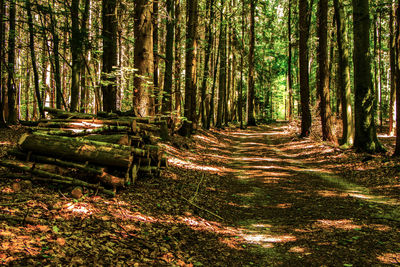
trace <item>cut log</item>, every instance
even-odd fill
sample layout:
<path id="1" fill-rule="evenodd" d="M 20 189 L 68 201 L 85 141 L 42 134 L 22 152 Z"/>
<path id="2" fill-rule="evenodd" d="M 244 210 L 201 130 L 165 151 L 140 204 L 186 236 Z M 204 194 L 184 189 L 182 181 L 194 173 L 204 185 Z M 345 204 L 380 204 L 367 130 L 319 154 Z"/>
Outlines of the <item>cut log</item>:
<path id="1" fill-rule="evenodd" d="M 41 132 L 48 135 L 53 135 L 66 136 L 75 137 L 84 136 L 92 134 L 104 134 L 106 135 L 111 134 L 122 133 L 126 133 L 130 131 L 130 128 L 126 126 L 111 126 L 107 125 L 100 128 L 85 129 L 63 128 L 58 129 L 52 128 L 44 128 L 40 127 L 36 128 L 30 128 L 35 132 Z"/>
<path id="2" fill-rule="evenodd" d="M 88 119 L 93 118 L 96 116 L 92 114 L 87 114 L 81 113 L 64 111 L 59 109 L 49 108 L 51 107 L 45 107 L 44 110 L 49 113 L 52 117 L 61 118 L 77 118 Z"/>
<path id="3" fill-rule="evenodd" d="M 70 177 L 60 175 L 48 172 L 38 169 L 34 168 L 33 164 L 19 162 L 8 160 L 0 160 L 0 165 L 5 167 L 17 170 L 30 173 L 42 177 L 49 179 L 35 179 L 38 180 L 42 180 L 46 181 L 66 184 L 75 185 L 86 186 L 84 187 L 96 189 L 103 193 L 113 196 L 116 194 L 112 191 L 108 190 L 101 186 L 88 183 L 81 180 Z"/>
<path id="4" fill-rule="evenodd" d="M 36 155 L 15 150 L 8 151 L 9 154 L 28 161 L 32 161 L 53 164 L 62 167 L 70 168 L 74 168 L 79 170 L 85 172 L 96 175 L 97 178 L 104 184 L 112 186 L 113 188 L 118 187 L 124 187 L 125 184 L 124 179 L 114 176 L 106 172 L 103 168 L 99 168 L 94 166 L 85 165 L 67 161 L 60 160 L 60 159 L 42 156 Z"/>
<path id="5" fill-rule="evenodd" d="M 144 157 L 148 156 L 148 152 L 140 149 L 132 149 L 128 146 L 115 145 L 106 143 L 66 137 L 31 134 L 24 134 L 19 141 L 19 146 L 26 151 L 32 151 L 38 154 L 59 157 L 63 159 L 86 162 L 86 161 L 103 166 L 123 167 L 126 168 L 129 166 L 129 157 L 131 150 L 135 155 Z"/>

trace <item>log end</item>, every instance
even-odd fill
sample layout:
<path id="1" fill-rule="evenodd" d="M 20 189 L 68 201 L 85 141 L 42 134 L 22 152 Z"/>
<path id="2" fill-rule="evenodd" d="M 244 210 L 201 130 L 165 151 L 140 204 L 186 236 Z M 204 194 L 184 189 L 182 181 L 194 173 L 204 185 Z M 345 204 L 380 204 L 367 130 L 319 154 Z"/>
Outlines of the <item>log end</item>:
<path id="1" fill-rule="evenodd" d="M 28 137 L 29 136 L 31 135 L 28 133 L 24 133 L 26 134 L 23 134 L 20 138 L 18 142 L 18 145 L 21 146 Z"/>

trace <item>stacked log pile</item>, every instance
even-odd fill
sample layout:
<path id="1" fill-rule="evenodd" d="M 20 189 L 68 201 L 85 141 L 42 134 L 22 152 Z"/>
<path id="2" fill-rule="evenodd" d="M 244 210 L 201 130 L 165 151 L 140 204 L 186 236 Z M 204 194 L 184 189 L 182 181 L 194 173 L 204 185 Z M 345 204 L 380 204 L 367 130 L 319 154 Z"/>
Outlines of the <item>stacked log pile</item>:
<path id="1" fill-rule="evenodd" d="M 167 167 L 167 161 L 162 150 L 158 145 L 159 140 L 168 138 L 168 128 L 166 122 L 161 118 L 141 118 L 104 113 L 95 115 L 67 112 L 55 109 L 45 108 L 51 119 L 22 123 L 30 128 L 30 132 L 23 135 L 18 142 L 19 150 L 10 151 L 10 154 L 22 160 L 21 161 L 1 160 L 0 165 L 39 176 L 46 181 L 53 181 L 95 188 L 106 193 L 114 194 L 116 188 L 134 184 L 137 177 L 141 175 L 149 175 L 158 176 L 161 169 Z M 99 185 L 83 181 L 82 176 L 91 177 L 90 180 L 112 187 L 114 191 L 108 190 Z"/>

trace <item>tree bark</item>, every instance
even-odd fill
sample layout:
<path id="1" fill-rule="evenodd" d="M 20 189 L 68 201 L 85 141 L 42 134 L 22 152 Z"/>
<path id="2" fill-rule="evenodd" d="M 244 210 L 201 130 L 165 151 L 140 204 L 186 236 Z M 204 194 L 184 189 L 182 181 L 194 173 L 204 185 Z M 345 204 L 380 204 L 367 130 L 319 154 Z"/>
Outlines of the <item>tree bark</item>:
<path id="1" fill-rule="evenodd" d="M 186 41 L 185 64 L 185 96 L 184 115 L 187 120 L 185 120 L 181 129 L 181 135 L 186 136 L 190 136 L 195 128 L 196 120 L 196 111 L 197 73 L 196 69 L 197 65 L 197 34 L 198 12 L 198 0 L 188 0 L 186 9 L 187 23 Z"/>
<path id="2" fill-rule="evenodd" d="M 220 56 L 219 79 L 218 101 L 217 112 L 217 116 L 216 127 L 221 129 L 223 122 L 225 109 L 224 108 L 226 100 L 226 84 L 227 74 L 226 70 L 227 66 L 227 58 L 226 51 L 227 53 L 226 45 L 227 41 L 226 34 L 226 23 L 224 17 L 225 16 L 224 11 L 224 0 L 221 0 L 221 10 L 220 17 L 221 15 L 220 28 L 220 35 L 219 46 Z"/>
<path id="3" fill-rule="evenodd" d="M 6 126 L 6 124 L 4 114 L 5 94 L 5 88 L 3 85 L 3 60 L 1 59 L 5 58 L 3 56 L 5 44 L 4 33 L 4 19 L 5 15 L 4 0 L 0 0 L 0 60 L 0 111 L 0 128 L 2 128 Z"/>
<path id="4" fill-rule="evenodd" d="M 7 80 L 8 96 L 8 112 L 9 112 L 8 116 L 7 123 L 12 125 L 17 123 L 17 116 L 16 95 L 15 72 L 15 60 L 16 38 L 16 0 L 10 0 L 9 13 L 9 26 L 8 49 L 8 76 Z"/>
<path id="5" fill-rule="evenodd" d="M 394 39 L 395 39 L 396 59 L 396 73 L 395 77 L 396 81 L 396 100 L 397 98 L 396 105 L 396 145 L 395 149 L 394 156 L 400 156 L 400 100 L 400 46 L 400 31 L 399 27 L 400 23 L 400 5 L 398 2 L 395 4 L 396 8 L 395 15 L 396 27 Z"/>
<path id="6" fill-rule="evenodd" d="M 301 137 L 308 137 L 310 133 L 311 127 L 310 97 L 309 79 L 308 64 L 308 49 L 309 27 L 308 12 L 312 12 L 308 10 L 308 0 L 299 0 L 299 31 L 300 35 L 299 44 L 299 57 L 300 79 L 301 110 Z"/>
<path id="7" fill-rule="evenodd" d="M 159 51 L 159 36 L 158 29 L 159 5 L 158 0 L 153 0 L 153 11 L 152 16 L 153 22 L 152 20 L 153 26 L 153 89 L 154 93 L 152 95 L 150 99 L 152 108 L 150 112 L 151 112 L 152 115 L 157 114 L 159 109 L 158 96 L 161 89 L 159 85 L 159 59 L 158 55 Z"/>
<path id="8" fill-rule="evenodd" d="M 337 140 L 333 132 L 333 127 L 332 114 L 330 104 L 330 98 L 328 66 L 327 47 L 327 30 L 328 4 L 328 0 L 319 0 L 318 11 L 318 25 L 317 29 L 319 42 L 318 43 L 317 53 L 318 61 L 318 77 L 317 90 L 319 95 L 320 101 L 320 111 L 322 130 L 322 134 L 323 140 L 329 141 L 337 144 Z"/>
<path id="9" fill-rule="evenodd" d="M 288 70 L 287 74 L 288 94 L 288 117 L 290 123 L 293 119 L 293 92 L 292 71 L 292 46 L 291 17 L 291 0 L 288 0 L 288 19 L 287 23 L 288 31 Z"/>
<path id="10" fill-rule="evenodd" d="M 342 0 L 334 0 L 335 15 L 336 21 L 337 33 L 337 37 L 339 60 L 339 80 L 340 94 L 342 106 L 342 119 L 343 131 L 341 143 L 344 145 L 353 145 L 354 139 L 354 121 L 352 112 L 351 99 L 351 87 L 348 44 L 347 31 L 347 26 L 344 14 L 343 5 Z"/>
<path id="11" fill-rule="evenodd" d="M 151 85 L 152 81 L 153 70 L 153 28 L 152 19 L 153 5 L 144 0 L 135 1 L 135 21 L 134 32 L 135 38 L 134 61 L 134 66 L 137 70 L 134 80 L 134 91 L 133 104 L 138 116 L 149 116 L 151 109 L 151 105 L 150 96 L 153 90 Z"/>
<path id="12" fill-rule="evenodd" d="M 256 7 L 255 0 L 250 0 L 250 28 L 249 37 L 250 41 L 249 46 L 249 55 L 248 62 L 249 66 L 248 83 L 247 106 L 247 126 L 255 126 L 256 122 L 254 114 L 255 110 L 254 111 L 255 97 L 255 86 L 254 75 L 255 77 L 254 68 L 254 60 L 255 38 L 255 5 Z"/>
<path id="13" fill-rule="evenodd" d="M 162 113 L 165 114 L 171 115 L 172 109 L 172 99 L 173 77 L 173 71 L 174 57 L 173 53 L 174 35 L 174 16 L 175 18 L 174 9 L 174 0 L 166 0 L 166 6 L 168 15 L 166 25 L 166 49 L 165 47 L 166 53 L 165 67 L 164 84 L 164 95 L 162 105 Z"/>
<path id="14" fill-rule="evenodd" d="M 389 43 L 388 48 L 389 46 L 390 68 L 390 92 L 389 115 L 389 135 L 392 136 L 395 134 L 394 115 L 395 117 L 394 107 L 396 100 L 396 80 L 395 75 L 396 69 L 395 38 L 394 40 L 395 35 L 394 28 L 394 20 L 395 4 L 392 3 L 391 7 L 390 7 L 389 30 Z"/>
<path id="15" fill-rule="evenodd" d="M 375 102 L 371 73 L 371 65 L 369 53 L 369 32 L 370 28 L 369 9 L 369 0 L 353 0 L 354 50 L 354 77 L 355 99 L 355 134 L 354 147 L 360 151 L 365 151 L 370 153 L 379 152 L 384 150 L 377 138 L 374 116 L 374 100 Z"/>
<path id="16" fill-rule="evenodd" d="M 102 32 L 103 42 L 103 54 L 102 59 L 103 63 L 102 72 L 102 86 L 101 86 L 103 97 L 103 110 L 107 112 L 115 112 L 117 108 L 117 93 L 116 76 L 117 56 L 117 20 L 116 11 L 117 5 L 116 0 L 102 0 L 102 22 L 103 28 Z"/>
<path id="17" fill-rule="evenodd" d="M 71 30 L 71 41 L 70 39 L 71 47 L 72 64 L 71 85 L 71 95 L 70 110 L 73 112 L 78 110 L 79 101 L 80 79 L 81 62 L 80 58 L 82 51 L 81 52 L 82 47 L 82 43 L 81 38 L 82 38 L 79 25 L 79 8 L 80 0 L 72 0 L 71 5 L 71 19 L 72 23 Z"/>
<path id="18" fill-rule="evenodd" d="M 181 116 L 182 97 L 181 90 L 181 44 L 180 11 L 180 0 L 176 0 L 175 9 L 175 22 L 174 26 L 175 28 L 175 63 L 174 61 L 175 67 L 175 83 L 174 90 L 175 104 L 175 108 L 176 116 L 179 117 Z"/>

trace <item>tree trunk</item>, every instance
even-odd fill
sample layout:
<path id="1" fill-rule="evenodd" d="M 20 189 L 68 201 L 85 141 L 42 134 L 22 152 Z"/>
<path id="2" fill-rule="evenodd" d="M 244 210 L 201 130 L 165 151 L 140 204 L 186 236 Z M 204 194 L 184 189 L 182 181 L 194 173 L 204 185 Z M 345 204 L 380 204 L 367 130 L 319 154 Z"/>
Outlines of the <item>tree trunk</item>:
<path id="1" fill-rule="evenodd" d="M 224 109 L 226 98 L 226 66 L 227 68 L 226 61 L 227 61 L 226 54 L 226 41 L 227 43 L 226 34 L 226 24 L 224 20 L 224 0 L 221 0 L 221 10 L 220 35 L 219 46 L 220 56 L 219 79 L 218 101 L 217 112 L 217 116 L 216 127 L 221 128 L 223 123 L 224 113 Z"/>
<path id="2" fill-rule="evenodd" d="M 174 9 L 174 0 L 166 0 L 166 6 L 168 15 L 166 25 L 166 46 L 165 50 L 166 54 L 165 66 L 164 85 L 164 92 L 162 104 L 162 113 L 165 114 L 171 115 L 172 109 L 172 99 L 173 77 L 173 71 L 174 57 L 173 53 L 174 35 L 174 16 L 175 18 Z"/>
<path id="3" fill-rule="evenodd" d="M 36 98 L 39 109 L 40 117 L 44 118 L 44 112 L 42 99 L 40 94 L 39 81 L 39 76 L 37 68 L 35 51 L 34 46 L 34 37 L 33 20 L 31 10 L 31 4 L 30 0 L 26 0 L 26 7 L 28 19 L 29 29 L 29 37 L 30 41 L 29 43 L 31 58 L 32 67 L 34 75 L 34 81 Z M 35 113 L 34 116 L 35 118 Z"/>
<path id="4" fill-rule="evenodd" d="M 310 96 L 308 64 L 308 49 L 309 27 L 309 22 L 307 14 L 312 11 L 308 9 L 308 0 L 299 0 L 299 14 L 303 14 L 299 16 L 299 31 L 300 35 L 299 44 L 299 57 L 300 79 L 301 110 L 301 132 L 300 136 L 305 137 L 309 136 L 311 128 Z"/>
<path id="5" fill-rule="evenodd" d="M 117 5 L 116 0 L 102 0 L 102 22 L 103 28 L 102 32 L 103 42 L 103 54 L 102 59 L 103 63 L 102 72 L 102 86 L 101 86 L 103 97 L 103 110 L 107 112 L 111 112 L 116 111 L 117 107 L 117 96 L 116 73 L 115 67 L 117 66 L 117 22 L 116 9 Z"/>
<path id="6" fill-rule="evenodd" d="M 153 11 L 152 16 L 153 22 L 152 20 L 153 26 L 153 90 L 154 92 L 150 98 L 151 104 L 152 107 L 150 112 L 152 115 L 157 114 L 159 109 L 158 96 L 160 91 L 159 80 L 159 59 L 158 55 L 159 51 L 159 36 L 158 29 L 159 5 L 158 0 L 153 0 Z"/>
<path id="7" fill-rule="evenodd" d="M 291 68 L 292 62 L 292 41 L 291 36 L 292 38 L 291 27 L 291 0 L 288 0 L 288 19 L 287 23 L 288 31 L 288 70 L 287 75 L 288 95 L 288 118 L 290 123 L 293 119 L 293 96 L 292 67 Z"/>
<path id="8" fill-rule="evenodd" d="M 255 77 L 254 68 L 254 64 L 255 34 L 255 0 L 250 0 L 250 29 L 249 36 L 250 40 L 249 47 L 249 55 L 248 62 L 249 66 L 248 83 L 247 106 L 247 125 L 251 126 L 255 126 L 256 122 L 254 112 L 255 112 L 254 108 L 255 96 L 255 86 L 254 75 Z"/>
<path id="9" fill-rule="evenodd" d="M 394 115 L 395 117 L 394 107 L 396 100 L 396 78 L 395 80 L 396 64 L 395 44 L 394 33 L 395 35 L 394 28 L 394 20 L 395 4 L 392 4 L 390 8 L 389 29 L 389 43 L 388 48 L 389 46 L 390 62 L 390 92 L 389 115 L 389 136 L 393 136 L 395 132 L 394 129 L 395 129 L 394 124 Z"/>
<path id="10" fill-rule="evenodd" d="M 9 27 L 8 50 L 8 77 L 7 81 L 8 95 L 8 113 L 9 111 L 7 123 L 10 124 L 16 124 L 17 122 L 16 94 L 15 71 L 15 60 L 16 38 L 16 0 L 10 0 L 9 13 Z"/>
<path id="11" fill-rule="evenodd" d="M 180 13 L 180 0 L 176 0 L 175 9 L 175 19 L 174 23 L 175 31 L 175 63 L 174 61 L 175 67 L 175 85 L 174 89 L 175 103 L 175 108 L 176 116 L 179 117 L 181 116 L 181 107 L 182 103 L 181 98 L 182 100 L 181 87 L 181 36 Z"/>
<path id="12" fill-rule="evenodd" d="M 3 60 L 0 60 L 0 128 L 7 126 L 5 120 L 4 115 L 5 93 L 5 88 L 3 85 Z M 4 19 L 5 15 L 4 0 L 0 0 L 0 59 L 4 59 L 3 55 L 5 46 L 4 31 Z"/>
<path id="13" fill-rule="evenodd" d="M 394 38 L 395 39 L 396 59 L 396 76 L 395 74 L 396 82 L 396 135 L 396 146 L 394 154 L 394 156 L 400 156 L 400 100 L 400 46 L 400 31 L 399 27 L 400 23 L 400 5 L 398 2 L 395 4 L 396 8 L 395 14 L 396 28 Z"/>
<path id="14" fill-rule="evenodd" d="M 353 145 L 354 139 L 354 121 L 352 112 L 351 99 L 350 69 L 349 62 L 348 40 L 347 35 L 347 27 L 346 20 L 344 15 L 343 4 L 342 0 L 334 0 L 334 4 L 336 21 L 337 33 L 337 37 L 339 60 L 339 84 L 341 97 L 342 109 L 342 117 L 343 133 L 341 143 L 344 145 Z"/>
<path id="15" fill-rule="evenodd" d="M 196 94 L 197 88 L 196 84 L 197 80 L 197 74 L 196 70 L 197 64 L 197 32 L 198 10 L 198 0 L 188 0 L 187 5 L 186 13 L 187 19 L 187 23 L 186 27 L 187 29 L 186 36 L 185 69 L 185 98 L 184 115 L 186 119 L 181 129 L 181 134 L 184 136 L 190 136 L 195 127 L 196 121 Z"/>
<path id="16" fill-rule="evenodd" d="M 70 110 L 73 112 L 78 110 L 79 101 L 80 79 L 81 62 L 80 57 L 82 53 L 82 42 L 81 38 L 82 38 L 79 25 L 79 13 L 80 9 L 79 8 L 80 0 L 72 0 L 71 5 L 71 19 L 72 23 L 71 30 L 71 49 L 72 63 L 71 86 L 71 95 Z"/>
<path id="17" fill-rule="evenodd" d="M 206 129 L 206 122 L 207 120 L 205 112 L 206 108 L 206 103 L 205 102 L 207 87 L 207 82 L 209 74 L 209 64 L 212 46 L 213 35 L 213 31 L 212 26 L 213 28 L 214 10 L 214 0 L 207 0 L 207 5 L 206 10 L 209 11 L 210 15 L 208 25 L 207 23 L 205 32 L 206 30 L 207 37 L 206 35 L 207 42 L 205 46 L 205 56 L 203 72 L 203 76 L 201 86 L 201 97 L 200 114 L 202 122 L 202 127 Z"/>
<path id="18" fill-rule="evenodd" d="M 320 101 L 320 111 L 322 130 L 322 134 L 323 140 L 329 141 L 337 144 L 337 140 L 333 132 L 333 126 L 330 102 L 329 77 L 328 68 L 327 45 L 327 30 L 328 4 L 328 0 L 319 0 L 318 11 L 318 41 L 319 39 L 317 52 L 318 60 L 318 77 L 317 90 L 319 95 Z"/>
<path id="19" fill-rule="evenodd" d="M 354 147 L 361 151 L 366 151 L 371 153 L 384 151 L 377 138 L 374 116 L 374 100 L 375 102 L 371 73 L 371 65 L 369 53 L 369 32 L 370 28 L 369 9 L 369 0 L 353 0 L 353 14 L 354 36 L 354 76 L 355 98 L 355 134 Z"/>

